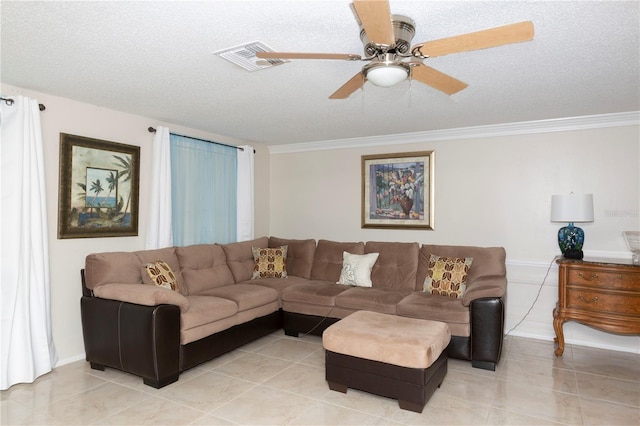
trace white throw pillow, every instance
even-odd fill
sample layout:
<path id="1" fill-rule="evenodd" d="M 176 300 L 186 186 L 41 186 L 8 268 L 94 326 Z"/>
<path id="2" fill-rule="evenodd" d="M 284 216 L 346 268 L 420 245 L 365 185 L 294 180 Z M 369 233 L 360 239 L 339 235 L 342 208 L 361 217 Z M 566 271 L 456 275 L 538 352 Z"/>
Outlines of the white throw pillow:
<path id="1" fill-rule="evenodd" d="M 343 254 L 343 265 L 338 283 L 337 284 L 351 285 L 365 287 L 372 287 L 371 275 L 371 271 L 380 253 L 372 253 L 363 255 L 351 254 L 345 251 Z"/>

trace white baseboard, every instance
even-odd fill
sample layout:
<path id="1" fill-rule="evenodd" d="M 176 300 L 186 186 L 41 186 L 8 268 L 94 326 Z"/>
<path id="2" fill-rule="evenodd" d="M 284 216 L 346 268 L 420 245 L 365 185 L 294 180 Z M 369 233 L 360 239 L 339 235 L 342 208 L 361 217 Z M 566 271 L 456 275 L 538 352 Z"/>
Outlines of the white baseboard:
<path id="1" fill-rule="evenodd" d="M 77 355 L 60 360 L 56 363 L 55 367 L 58 367 L 75 362 L 81 360 L 85 360 L 86 358 L 85 352 Z"/>

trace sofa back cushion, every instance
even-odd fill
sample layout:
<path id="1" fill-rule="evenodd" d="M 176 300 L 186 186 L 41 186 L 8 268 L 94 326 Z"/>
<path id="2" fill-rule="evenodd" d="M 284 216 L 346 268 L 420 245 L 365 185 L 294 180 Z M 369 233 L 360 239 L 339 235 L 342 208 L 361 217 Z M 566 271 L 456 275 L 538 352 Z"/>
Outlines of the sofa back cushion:
<path id="1" fill-rule="evenodd" d="M 87 288 L 92 290 L 98 286 L 106 284 L 142 284 L 142 279 L 141 270 L 143 267 L 143 263 L 136 255 L 131 252 L 106 252 L 89 254 L 85 260 L 85 284 Z"/>
<path id="2" fill-rule="evenodd" d="M 174 273 L 178 286 L 178 290 L 182 295 L 187 293 L 174 247 L 154 250 L 147 250 L 132 252 L 112 252 L 96 253 L 88 255 L 85 260 L 85 284 L 89 290 L 104 284 L 146 284 L 155 285 L 145 268 L 145 264 L 161 261 L 166 262 Z"/>
<path id="3" fill-rule="evenodd" d="M 343 252 L 347 252 L 353 254 L 364 254 L 364 242 L 338 242 L 326 240 L 319 240 L 315 250 L 313 264 L 311 271 L 311 279 L 316 280 L 327 281 L 335 283 L 339 280 L 343 264 Z"/>
<path id="4" fill-rule="evenodd" d="M 227 264 L 225 254 L 221 246 L 216 244 L 200 244 L 176 248 L 176 252 L 188 294 L 192 295 L 221 286 L 234 284 L 234 278 Z"/>
<path id="5" fill-rule="evenodd" d="M 157 261 L 164 261 L 172 270 L 176 278 L 179 293 L 187 296 L 187 291 L 184 279 L 181 273 L 180 265 L 176 253 L 176 247 L 169 247 L 152 250 L 145 250 L 133 252 L 133 253 L 139 260 L 141 264 L 140 273 L 142 282 L 146 284 L 155 285 L 153 281 L 146 270 L 145 265 L 149 263 L 153 263 Z"/>
<path id="6" fill-rule="evenodd" d="M 269 247 L 274 248 L 284 246 L 288 246 L 286 263 L 287 275 L 291 275 L 307 279 L 310 279 L 316 245 L 315 239 L 296 240 L 294 239 L 286 239 L 275 237 L 269 237 Z"/>
<path id="7" fill-rule="evenodd" d="M 380 288 L 398 290 L 415 290 L 418 265 L 418 259 L 419 247 L 418 243 L 382 242 L 367 242 L 365 245 L 365 253 L 379 253 L 379 257 L 373 267 L 371 274 L 372 283 L 374 288 Z"/>
<path id="8" fill-rule="evenodd" d="M 225 255 L 227 264 L 231 272 L 236 283 L 249 280 L 251 279 L 253 272 L 255 263 L 252 250 L 252 247 L 264 248 L 268 248 L 269 241 L 269 237 L 263 237 L 248 241 L 238 242 L 221 245 Z"/>
<path id="9" fill-rule="evenodd" d="M 416 286 L 416 290 L 422 291 L 429 264 L 430 255 L 453 258 L 474 258 L 469 270 L 466 281 L 468 283 L 480 277 L 487 276 L 506 276 L 506 253 L 503 247 L 451 246 L 447 245 L 423 245 L 420 249 L 418 270 Z"/>

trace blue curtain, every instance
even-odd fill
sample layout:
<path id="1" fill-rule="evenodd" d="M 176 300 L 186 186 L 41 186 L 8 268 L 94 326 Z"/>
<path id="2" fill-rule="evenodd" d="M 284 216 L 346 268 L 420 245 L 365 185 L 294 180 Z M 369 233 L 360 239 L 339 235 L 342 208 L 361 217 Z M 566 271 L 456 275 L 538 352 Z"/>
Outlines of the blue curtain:
<path id="1" fill-rule="evenodd" d="M 237 149 L 186 137 L 170 134 L 171 155 L 173 244 L 177 246 L 183 246 L 195 244 L 216 243 L 224 244 L 237 241 L 237 203 L 236 199 L 237 177 Z"/>

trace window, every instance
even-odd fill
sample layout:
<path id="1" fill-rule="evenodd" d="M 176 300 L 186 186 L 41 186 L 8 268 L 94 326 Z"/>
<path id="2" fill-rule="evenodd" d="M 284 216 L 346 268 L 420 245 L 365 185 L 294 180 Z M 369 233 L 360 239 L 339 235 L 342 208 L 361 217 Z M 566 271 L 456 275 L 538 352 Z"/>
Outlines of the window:
<path id="1" fill-rule="evenodd" d="M 171 159 L 171 176 L 173 244 L 177 246 L 210 243 L 228 243 L 237 241 L 237 148 L 199 140 L 171 133 L 170 137 Z"/>

